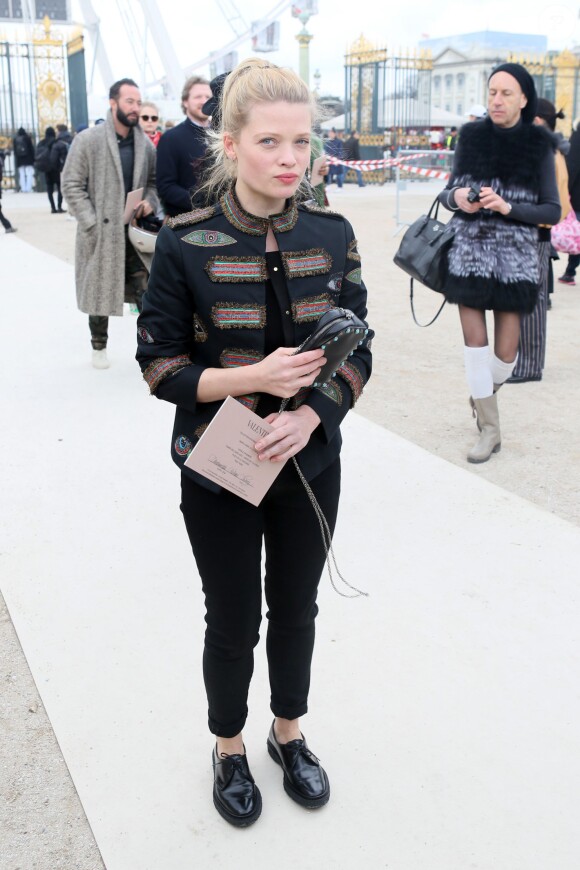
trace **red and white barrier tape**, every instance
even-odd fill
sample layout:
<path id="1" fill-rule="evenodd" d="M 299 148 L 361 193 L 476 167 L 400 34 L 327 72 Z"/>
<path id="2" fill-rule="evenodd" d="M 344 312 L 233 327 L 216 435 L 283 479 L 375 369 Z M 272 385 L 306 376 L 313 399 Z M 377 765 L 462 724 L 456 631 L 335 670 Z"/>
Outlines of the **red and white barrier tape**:
<path id="1" fill-rule="evenodd" d="M 433 156 L 434 151 L 424 151 L 416 154 L 394 158 L 390 158 L 371 160 L 341 160 L 332 156 L 327 156 L 327 162 L 332 165 L 342 165 L 350 168 L 362 170 L 363 172 L 390 167 L 400 166 L 401 170 L 408 171 L 417 172 L 420 168 L 407 166 L 403 165 L 404 163 L 422 158 L 426 156 Z M 419 173 L 428 177 L 445 178 L 449 178 L 449 173 L 443 173 L 439 170 L 421 169 Z"/>
<path id="2" fill-rule="evenodd" d="M 444 180 L 448 180 L 451 173 L 433 169 L 429 169 L 413 166 L 400 166 L 401 170 L 407 172 L 414 173 L 427 178 L 434 178 Z"/>
<path id="3" fill-rule="evenodd" d="M 352 160 L 345 161 L 334 157 L 327 157 L 327 162 L 332 165 L 342 165 L 350 168 L 359 169 L 363 171 L 371 171 L 377 169 L 384 168 L 392 163 L 392 161 L 383 159 L 358 161 Z"/>

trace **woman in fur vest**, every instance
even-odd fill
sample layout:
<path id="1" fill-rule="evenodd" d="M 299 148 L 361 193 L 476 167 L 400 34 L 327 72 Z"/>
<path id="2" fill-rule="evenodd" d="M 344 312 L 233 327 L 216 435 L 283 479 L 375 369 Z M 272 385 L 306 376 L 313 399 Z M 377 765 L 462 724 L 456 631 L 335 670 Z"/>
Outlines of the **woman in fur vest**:
<path id="1" fill-rule="evenodd" d="M 471 402 L 480 432 L 479 439 L 467 456 L 469 462 L 482 463 L 501 448 L 501 438 L 496 390 L 511 376 L 517 361 L 521 316 L 534 310 L 539 289 L 538 224 L 555 224 L 560 218 L 560 204 L 556 182 L 552 142 L 546 130 L 533 124 L 537 111 L 537 97 L 532 77 L 520 64 L 504 63 L 495 68 L 488 81 L 488 117 L 463 126 L 455 155 L 452 177 L 439 198 L 444 206 L 454 212 L 455 236 L 450 250 L 445 295 L 448 302 L 458 304 L 464 340 L 464 357 Z M 494 312 L 494 348 L 489 348 L 486 318 L 486 309 Z"/>

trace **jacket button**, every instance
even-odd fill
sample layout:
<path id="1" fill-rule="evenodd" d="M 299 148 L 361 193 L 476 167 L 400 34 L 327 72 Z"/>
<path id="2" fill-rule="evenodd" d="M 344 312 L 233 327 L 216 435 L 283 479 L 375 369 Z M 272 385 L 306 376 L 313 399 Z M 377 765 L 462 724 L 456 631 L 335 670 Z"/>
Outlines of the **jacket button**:
<path id="1" fill-rule="evenodd" d="M 109 223 L 109 219 L 108 218 L 104 218 L 102 222 L 106 224 Z"/>

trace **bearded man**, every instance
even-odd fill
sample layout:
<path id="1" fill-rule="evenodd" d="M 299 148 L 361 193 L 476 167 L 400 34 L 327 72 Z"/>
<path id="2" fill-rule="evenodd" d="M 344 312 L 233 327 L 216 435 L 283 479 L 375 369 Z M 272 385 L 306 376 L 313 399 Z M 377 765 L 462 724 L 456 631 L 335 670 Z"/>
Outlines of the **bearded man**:
<path id="1" fill-rule="evenodd" d="M 108 319 L 110 315 L 123 315 L 123 301 L 134 302 L 141 311 L 141 300 L 146 289 L 151 256 L 137 252 L 129 241 L 124 216 L 127 193 L 143 187 L 143 197 L 139 205 L 144 216 L 160 210 L 155 185 L 155 149 L 139 125 L 141 97 L 137 84 L 131 79 L 126 78 L 112 84 L 109 94 L 110 109 L 104 123 L 85 130 L 76 136 L 67 159 L 62 179 L 62 189 L 70 211 L 77 220 L 75 267 L 77 302 L 79 309 L 89 315 L 93 366 L 102 369 L 110 367 L 106 351 L 108 336 Z"/>

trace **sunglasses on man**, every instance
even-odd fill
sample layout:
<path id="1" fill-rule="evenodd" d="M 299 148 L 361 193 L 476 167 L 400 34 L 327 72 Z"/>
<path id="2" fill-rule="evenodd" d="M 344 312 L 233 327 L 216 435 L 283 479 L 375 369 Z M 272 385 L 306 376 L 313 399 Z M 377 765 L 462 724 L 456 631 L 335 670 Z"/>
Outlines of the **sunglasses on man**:
<path id="1" fill-rule="evenodd" d="M 151 116 L 144 114 L 140 116 L 142 120 L 147 121 L 151 120 L 152 122 L 156 122 L 159 120 L 159 116 L 155 115 L 151 115 Z"/>

